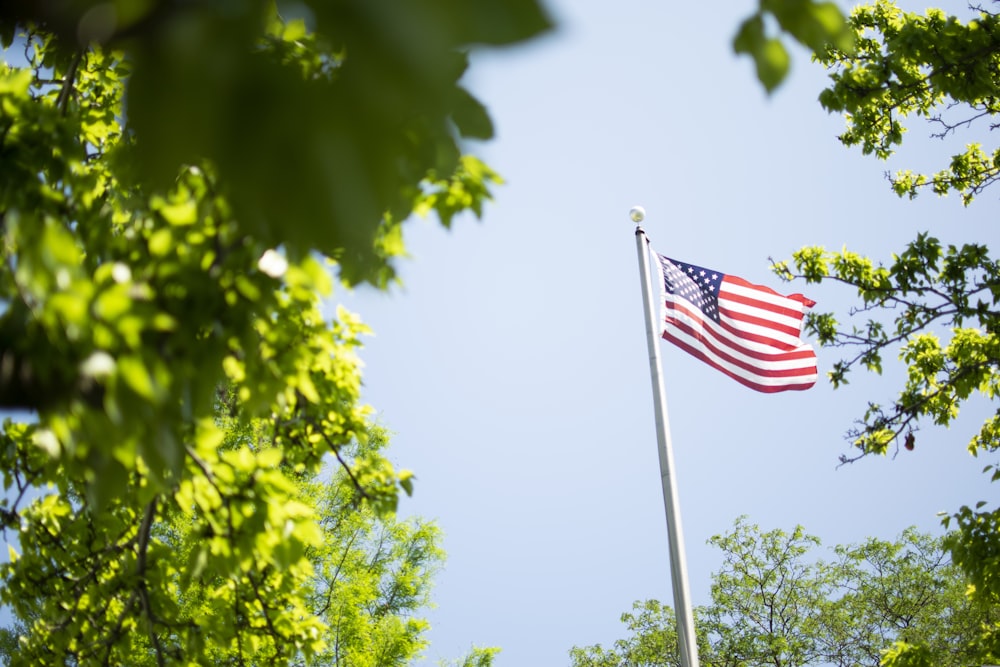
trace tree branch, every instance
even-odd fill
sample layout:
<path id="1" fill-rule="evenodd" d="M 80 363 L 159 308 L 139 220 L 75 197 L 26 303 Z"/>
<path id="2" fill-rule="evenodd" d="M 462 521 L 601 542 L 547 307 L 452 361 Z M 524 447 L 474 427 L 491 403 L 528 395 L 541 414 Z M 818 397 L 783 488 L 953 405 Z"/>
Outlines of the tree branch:
<path id="1" fill-rule="evenodd" d="M 75 82 L 76 73 L 86 51 L 82 50 L 76 52 L 73 57 L 66 75 L 55 106 L 59 109 L 62 116 L 67 114 L 69 99 L 72 93 Z"/>
<path id="2" fill-rule="evenodd" d="M 363 499 L 371 500 L 371 496 L 361 485 L 353 473 L 348 463 L 340 455 L 339 447 L 334 444 L 324 432 L 322 436 L 329 446 L 343 469 L 344 469 L 348 477 L 357 491 Z"/>
<path id="3" fill-rule="evenodd" d="M 166 661 L 163 647 L 158 634 L 155 629 L 156 622 L 149 598 L 146 576 L 148 548 L 152 525 L 155 515 L 158 497 L 154 497 L 147 506 L 143 518 L 137 537 L 137 561 L 136 572 L 138 583 L 137 589 L 147 621 L 147 631 L 154 646 L 158 667 L 165 667 Z"/>

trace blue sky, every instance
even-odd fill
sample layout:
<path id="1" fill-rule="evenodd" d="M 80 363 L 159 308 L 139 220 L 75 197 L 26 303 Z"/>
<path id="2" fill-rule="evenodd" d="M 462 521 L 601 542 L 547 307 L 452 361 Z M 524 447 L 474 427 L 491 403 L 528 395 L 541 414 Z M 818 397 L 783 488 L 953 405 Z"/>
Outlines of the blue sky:
<path id="1" fill-rule="evenodd" d="M 498 666 L 567 664 L 572 645 L 608 644 L 621 635 L 618 617 L 637 599 L 671 600 L 667 542 L 630 206 L 642 204 L 652 245 L 662 253 L 816 299 L 818 310 L 846 311 L 853 295 L 833 286 L 782 285 L 770 274 L 768 257 L 785 258 L 802 245 L 845 246 L 886 260 L 922 230 L 949 242 L 996 242 L 997 193 L 989 191 L 966 210 L 958 198 L 899 200 L 882 175 L 901 167 L 941 167 L 949 146 L 927 138 L 932 129 L 914 120 L 901 158 L 884 164 L 838 144 L 842 119 L 827 114 L 816 101 L 825 74 L 797 50 L 789 82 L 769 99 L 755 81 L 750 61 L 732 55 L 730 37 L 756 3 L 655 3 L 639 1 L 556 0 L 548 3 L 559 28 L 528 46 L 476 55 L 467 84 L 488 106 L 498 129 L 495 141 L 468 146 L 507 178 L 481 221 L 460 218 L 451 232 L 428 220 L 407 224 L 408 259 L 400 264 L 403 286 L 384 294 L 362 288 L 336 299 L 361 314 L 376 332 L 364 349 L 366 397 L 394 436 L 392 451 L 397 465 L 416 470 L 416 493 L 402 511 L 438 520 L 449 560 L 437 580 L 427 665 L 463 654 L 471 644 L 501 646 Z M 883 378 L 855 377 L 849 387 L 834 392 L 823 380 L 810 392 L 758 395 L 663 343 L 663 363 L 693 603 L 705 604 L 720 555 L 705 542 L 744 515 L 765 529 L 803 526 L 829 547 L 870 537 L 893 538 L 909 525 L 940 533 L 939 513 L 994 496 L 981 468 L 992 461 L 972 459 L 964 448 L 989 406 L 975 405 L 949 430 L 923 427 L 914 451 L 837 468 L 838 455 L 850 452 L 842 436 L 870 400 L 890 399 L 901 373 L 890 367 Z M 839 358 L 835 350 L 819 352 L 821 375 Z M 944 2 L 946 11 L 964 12 L 966 3 Z"/>

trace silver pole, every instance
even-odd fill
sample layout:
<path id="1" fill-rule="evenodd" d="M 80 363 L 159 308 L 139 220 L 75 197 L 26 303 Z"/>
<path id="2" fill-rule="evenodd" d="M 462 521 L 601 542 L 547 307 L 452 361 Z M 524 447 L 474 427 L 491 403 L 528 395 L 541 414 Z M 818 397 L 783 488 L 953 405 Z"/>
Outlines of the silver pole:
<path id="1" fill-rule="evenodd" d="M 637 224 L 635 232 L 643 299 L 658 445 L 659 461 L 670 552 L 671 575 L 681 667 L 699 667 L 693 616 L 690 604 L 690 598 L 677 491 L 674 485 L 672 445 L 669 430 L 665 393 L 662 379 L 658 329 L 650 276 L 648 241 L 639 223 L 643 220 L 645 213 L 641 207 L 634 207 L 629 214 Z"/>

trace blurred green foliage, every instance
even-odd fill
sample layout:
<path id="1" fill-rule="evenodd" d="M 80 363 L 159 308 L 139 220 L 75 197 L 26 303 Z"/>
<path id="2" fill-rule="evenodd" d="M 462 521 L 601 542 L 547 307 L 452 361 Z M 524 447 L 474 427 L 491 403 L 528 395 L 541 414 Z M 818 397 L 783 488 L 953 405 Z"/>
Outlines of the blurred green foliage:
<path id="1" fill-rule="evenodd" d="M 196 427 L 212 417 L 213 395 L 220 382 L 232 382 L 247 415 L 279 415 L 300 447 L 288 447 L 286 456 L 307 463 L 365 430 L 365 409 L 357 403 L 360 377 L 354 351 L 364 328 L 348 314 L 324 322 L 318 300 L 331 292 L 330 270 L 349 283 L 366 280 L 384 288 L 393 277 L 392 258 L 405 253 L 401 226 L 412 213 L 436 212 L 446 226 L 463 210 L 479 214 L 498 175 L 458 147 L 462 133 L 485 139 L 492 131 L 486 111 L 457 81 L 467 65 L 463 49 L 476 44 L 504 44 L 527 38 L 548 26 L 534 1 L 465 3 L 440 1 L 397 7 L 378 2 L 267 3 L 245 2 L 58 3 L 5 5 L 0 17 L 5 44 L 23 51 L 24 66 L 9 62 L 0 69 L 0 220 L 4 261 L 0 269 L 0 406 L 38 410 L 40 438 L 68 475 L 90 481 L 88 496 L 100 504 L 120 489 L 141 459 L 153 493 L 174 482 L 184 469 L 184 449 Z"/>
<path id="2" fill-rule="evenodd" d="M 360 345 L 367 328 L 353 313 L 323 309 L 337 282 L 385 287 L 394 279 L 393 259 L 405 255 L 403 224 L 413 215 L 436 214 L 446 227 L 465 211 L 479 216 L 499 176 L 463 148 L 464 139 L 489 139 L 493 128 L 485 107 L 460 85 L 472 47 L 519 43 L 549 27 L 535 0 L 432 0 L 402 4 L 376 0 L 256 1 L 73 1 L 0 4 L 0 206 L 0 408 L 26 408 L 38 416 L 29 424 L 6 422 L 0 435 L 5 493 L 0 503 L 0 523 L 16 545 L 2 571 L 1 600 L 15 611 L 17 624 L 0 638 L 0 651 L 19 664 L 298 664 L 307 659 L 374 666 L 404 664 L 422 650 L 424 624 L 410 614 L 425 602 L 428 577 L 441 558 L 433 526 L 405 526 L 391 520 L 401 493 L 413 493 L 414 478 L 383 455 L 384 438 L 361 399 Z M 471 656 L 488 663 L 489 650 Z"/>
<path id="3" fill-rule="evenodd" d="M 422 202 L 426 189 L 465 183 L 480 189 L 496 175 L 462 165 L 460 138 L 490 139 L 494 129 L 485 108 L 458 82 L 467 68 L 467 50 L 478 45 L 503 45 L 521 41 L 550 26 L 536 0 L 437 0 L 402 4 L 385 0 L 321 0 L 277 3 L 265 0 L 109 2 L 78 0 L 73 2 L 7 3 L 0 11 L 0 32 L 9 46 L 17 26 L 36 26 L 47 38 L 38 64 L 66 82 L 64 102 L 80 102 L 68 111 L 97 115 L 106 129 L 121 121 L 130 142 L 131 177 L 154 191 L 170 188 L 181 166 L 211 162 L 244 232 L 269 245 L 281 245 L 295 258 L 316 250 L 339 260 L 341 275 L 351 282 L 367 280 L 383 286 L 392 275 L 389 252 L 375 240 L 394 231 Z M 82 69 L 110 72 L 107 87 L 121 81 L 124 91 L 112 104 L 85 91 L 73 74 Z M 115 67 L 104 69 L 92 61 L 94 47 L 117 54 Z"/>
<path id="4" fill-rule="evenodd" d="M 790 68 L 791 58 L 781 35 L 786 35 L 814 53 L 823 53 L 832 48 L 844 53 L 851 53 L 853 49 L 853 34 L 848 25 L 846 18 L 836 3 L 811 0 L 759 0 L 758 10 L 742 22 L 733 40 L 733 48 L 736 53 L 750 56 L 754 61 L 757 78 L 768 93 L 774 91 L 786 78 Z"/>

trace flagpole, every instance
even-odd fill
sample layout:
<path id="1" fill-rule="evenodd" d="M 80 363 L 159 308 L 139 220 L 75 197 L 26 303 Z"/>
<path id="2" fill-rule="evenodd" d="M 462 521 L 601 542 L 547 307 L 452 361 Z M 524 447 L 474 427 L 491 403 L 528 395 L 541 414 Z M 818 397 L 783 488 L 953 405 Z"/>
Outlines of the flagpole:
<path id="1" fill-rule="evenodd" d="M 693 616 L 690 604 L 690 598 L 677 491 L 674 485 L 673 458 L 664 387 L 662 379 L 658 328 L 650 275 L 648 241 L 640 224 L 646 214 L 641 207 L 634 207 L 630 212 L 630 217 L 636 224 L 636 245 L 639 262 L 646 328 L 658 447 L 659 461 L 670 552 L 671 575 L 681 667 L 699 667 Z"/>

